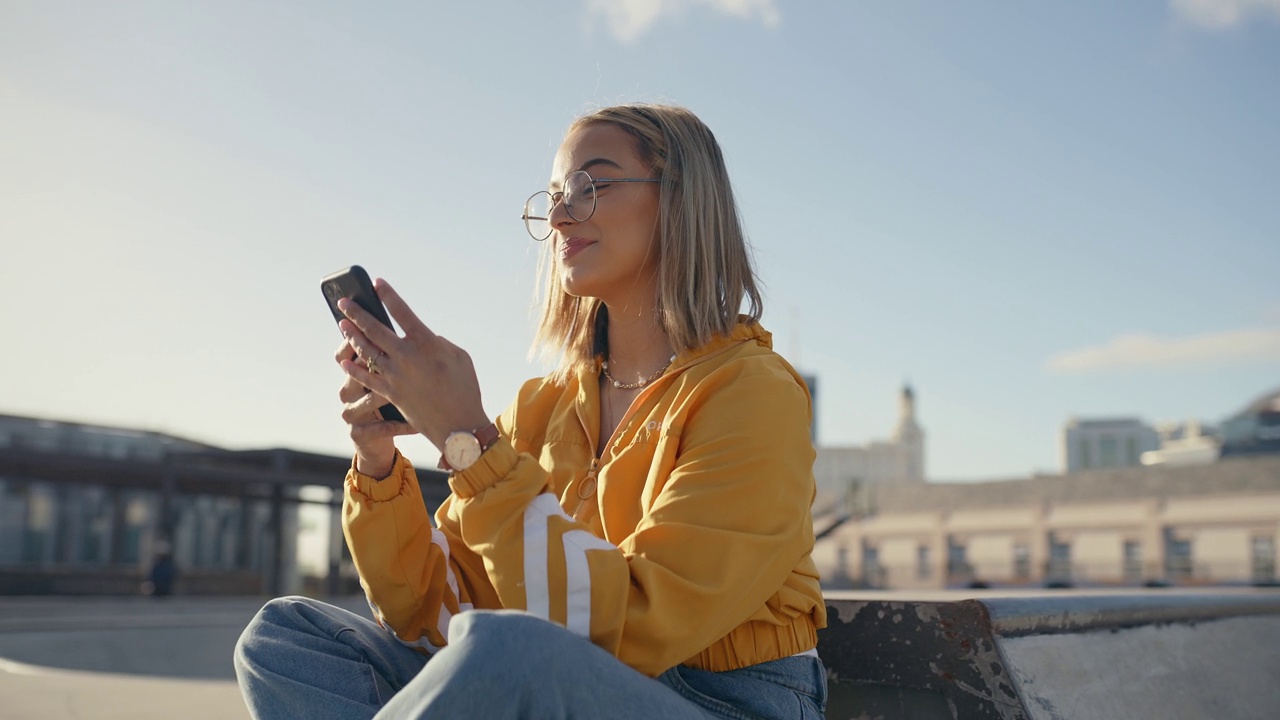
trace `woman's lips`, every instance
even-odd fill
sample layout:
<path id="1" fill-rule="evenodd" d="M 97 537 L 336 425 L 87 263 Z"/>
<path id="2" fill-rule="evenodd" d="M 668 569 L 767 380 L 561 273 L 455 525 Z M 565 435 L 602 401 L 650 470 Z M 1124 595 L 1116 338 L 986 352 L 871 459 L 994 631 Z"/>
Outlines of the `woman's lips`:
<path id="1" fill-rule="evenodd" d="M 561 244 L 560 251 L 560 259 L 566 260 L 572 257 L 585 248 L 595 243 L 595 241 L 586 238 L 576 237 L 570 237 Z"/>

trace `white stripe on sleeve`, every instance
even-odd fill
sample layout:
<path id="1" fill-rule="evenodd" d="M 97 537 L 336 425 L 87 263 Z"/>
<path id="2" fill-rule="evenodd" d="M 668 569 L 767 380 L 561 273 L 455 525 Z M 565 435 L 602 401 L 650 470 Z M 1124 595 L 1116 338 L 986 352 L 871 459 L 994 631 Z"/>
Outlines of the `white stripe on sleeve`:
<path id="1" fill-rule="evenodd" d="M 591 599 L 591 578 L 586 552 L 590 550 L 618 550 L 615 546 L 584 530 L 575 529 L 564 534 L 563 539 L 567 574 L 566 623 L 567 629 L 583 637 L 590 637 Z"/>
<path id="2" fill-rule="evenodd" d="M 572 521 L 552 494 L 546 493 L 536 496 L 524 513 L 525 575 L 526 609 L 532 614 L 549 620 L 550 594 L 548 575 L 548 521 L 553 515 Z M 616 547 L 584 530 L 574 529 L 562 535 L 566 570 L 566 628 L 587 638 L 590 631 L 591 599 L 591 578 L 586 553 L 591 550 L 617 550 Z"/>
<path id="3" fill-rule="evenodd" d="M 554 496 L 545 493 L 537 496 L 525 510 L 523 523 L 524 537 L 524 580 L 526 599 L 526 610 L 531 614 L 549 621 L 549 598 L 547 556 L 548 518 L 557 511 L 563 512 Z"/>
<path id="4" fill-rule="evenodd" d="M 451 561 L 450 548 L 447 538 L 440 530 L 432 528 L 432 542 L 441 549 L 445 562 L 447 583 L 459 608 L 459 612 L 463 612 L 473 608 L 472 603 L 466 603 L 462 602 L 454 569 Z M 452 615 L 447 608 L 446 604 L 442 601 L 437 625 L 437 629 L 447 643 L 449 635 L 448 630 Z"/>

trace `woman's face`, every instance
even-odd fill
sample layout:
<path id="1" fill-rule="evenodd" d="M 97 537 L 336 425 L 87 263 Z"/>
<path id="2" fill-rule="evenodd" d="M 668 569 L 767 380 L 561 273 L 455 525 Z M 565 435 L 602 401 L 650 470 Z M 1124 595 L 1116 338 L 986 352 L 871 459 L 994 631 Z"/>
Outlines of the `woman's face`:
<path id="1" fill-rule="evenodd" d="M 551 187 L 553 193 L 561 190 L 565 178 L 572 172 L 583 170 L 596 179 L 596 204 L 594 213 L 584 222 L 574 221 L 561 203 L 557 203 L 550 216 L 556 261 L 564 291 L 573 296 L 599 298 L 616 309 L 631 302 L 643 302 L 650 308 L 656 293 L 657 247 L 660 185 L 656 183 L 605 183 L 602 178 L 651 178 L 653 173 L 637 154 L 633 137 L 612 123 L 594 123 L 574 129 L 563 142 L 555 158 Z"/>

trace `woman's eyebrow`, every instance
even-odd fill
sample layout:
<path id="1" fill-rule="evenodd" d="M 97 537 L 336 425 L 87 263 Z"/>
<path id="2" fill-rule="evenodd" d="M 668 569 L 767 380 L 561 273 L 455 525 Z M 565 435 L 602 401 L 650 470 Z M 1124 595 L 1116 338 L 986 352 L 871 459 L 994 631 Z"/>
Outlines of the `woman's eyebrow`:
<path id="1" fill-rule="evenodd" d="M 606 158 L 595 158 L 584 163 L 577 168 L 578 171 L 584 171 L 593 166 L 603 164 L 621 170 L 622 166 L 615 162 Z"/>
<path id="2" fill-rule="evenodd" d="M 592 167 L 599 165 L 606 165 L 621 170 L 623 169 L 621 165 L 607 158 L 595 158 L 585 162 L 573 171 L 584 171 Z M 549 184 L 549 190 L 554 191 L 558 191 L 562 184 L 562 180 L 552 180 Z"/>

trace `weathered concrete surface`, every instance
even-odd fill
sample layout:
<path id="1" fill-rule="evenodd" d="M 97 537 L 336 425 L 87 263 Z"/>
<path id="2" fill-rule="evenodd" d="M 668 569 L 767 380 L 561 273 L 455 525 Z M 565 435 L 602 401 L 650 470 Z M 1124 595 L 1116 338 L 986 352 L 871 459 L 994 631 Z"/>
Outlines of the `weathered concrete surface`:
<path id="1" fill-rule="evenodd" d="M 820 652 L 829 670 L 831 696 L 828 718 L 1000 718 L 1033 720 L 1079 718 L 1274 718 L 1280 699 L 1280 593 L 1264 591 L 1218 591 L 1209 592 L 1133 591 L 1096 595 L 1073 593 L 1021 593 L 1021 597 L 990 593 L 970 600 L 936 593 L 930 601 L 865 593 L 832 593 L 828 599 L 832 626 L 820 633 Z"/>
<path id="2" fill-rule="evenodd" d="M 974 600 L 940 603 L 927 603 L 849 599 L 829 601 L 829 627 L 820 633 L 819 651 L 828 669 L 830 687 L 828 718 L 1025 718 L 1020 701 L 992 636 L 985 606 Z"/>
<path id="3" fill-rule="evenodd" d="M 234 680 L 183 680 L 119 674 L 60 670 L 31 666 L 0 660 L 0 720 L 171 720 L 178 717 L 187 720 L 240 720 L 250 718 Z"/>
<path id="4" fill-rule="evenodd" d="M 172 720 L 235 720 L 249 717 L 234 679 L 230 656 L 241 631 L 266 598 L 120 598 L 0 597 L 0 720 Z M 337 599 L 339 605 L 368 614 L 363 598 Z"/>
<path id="5" fill-rule="evenodd" d="M 231 656 L 240 633 L 267 598 L 253 597 L 94 598 L 90 597 L 0 597 L 0 658 L 37 667 L 190 679 L 235 680 Z M 363 597 L 332 599 L 328 601 L 368 617 L 368 607 Z"/>
<path id="6" fill-rule="evenodd" d="M 1150 718 L 1199 720 L 1205 718 L 1274 718 L 1280 715 L 1280 692 L 1276 689 L 1280 671 L 1280 623 L 1275 615 L 1231 618 L 1199 623 L 1175 623 L 1065 635 L 1033 635 L 1003 640 L 1002 650 L 1032 720 L 1054 720 L 1061 718 Z"/>

